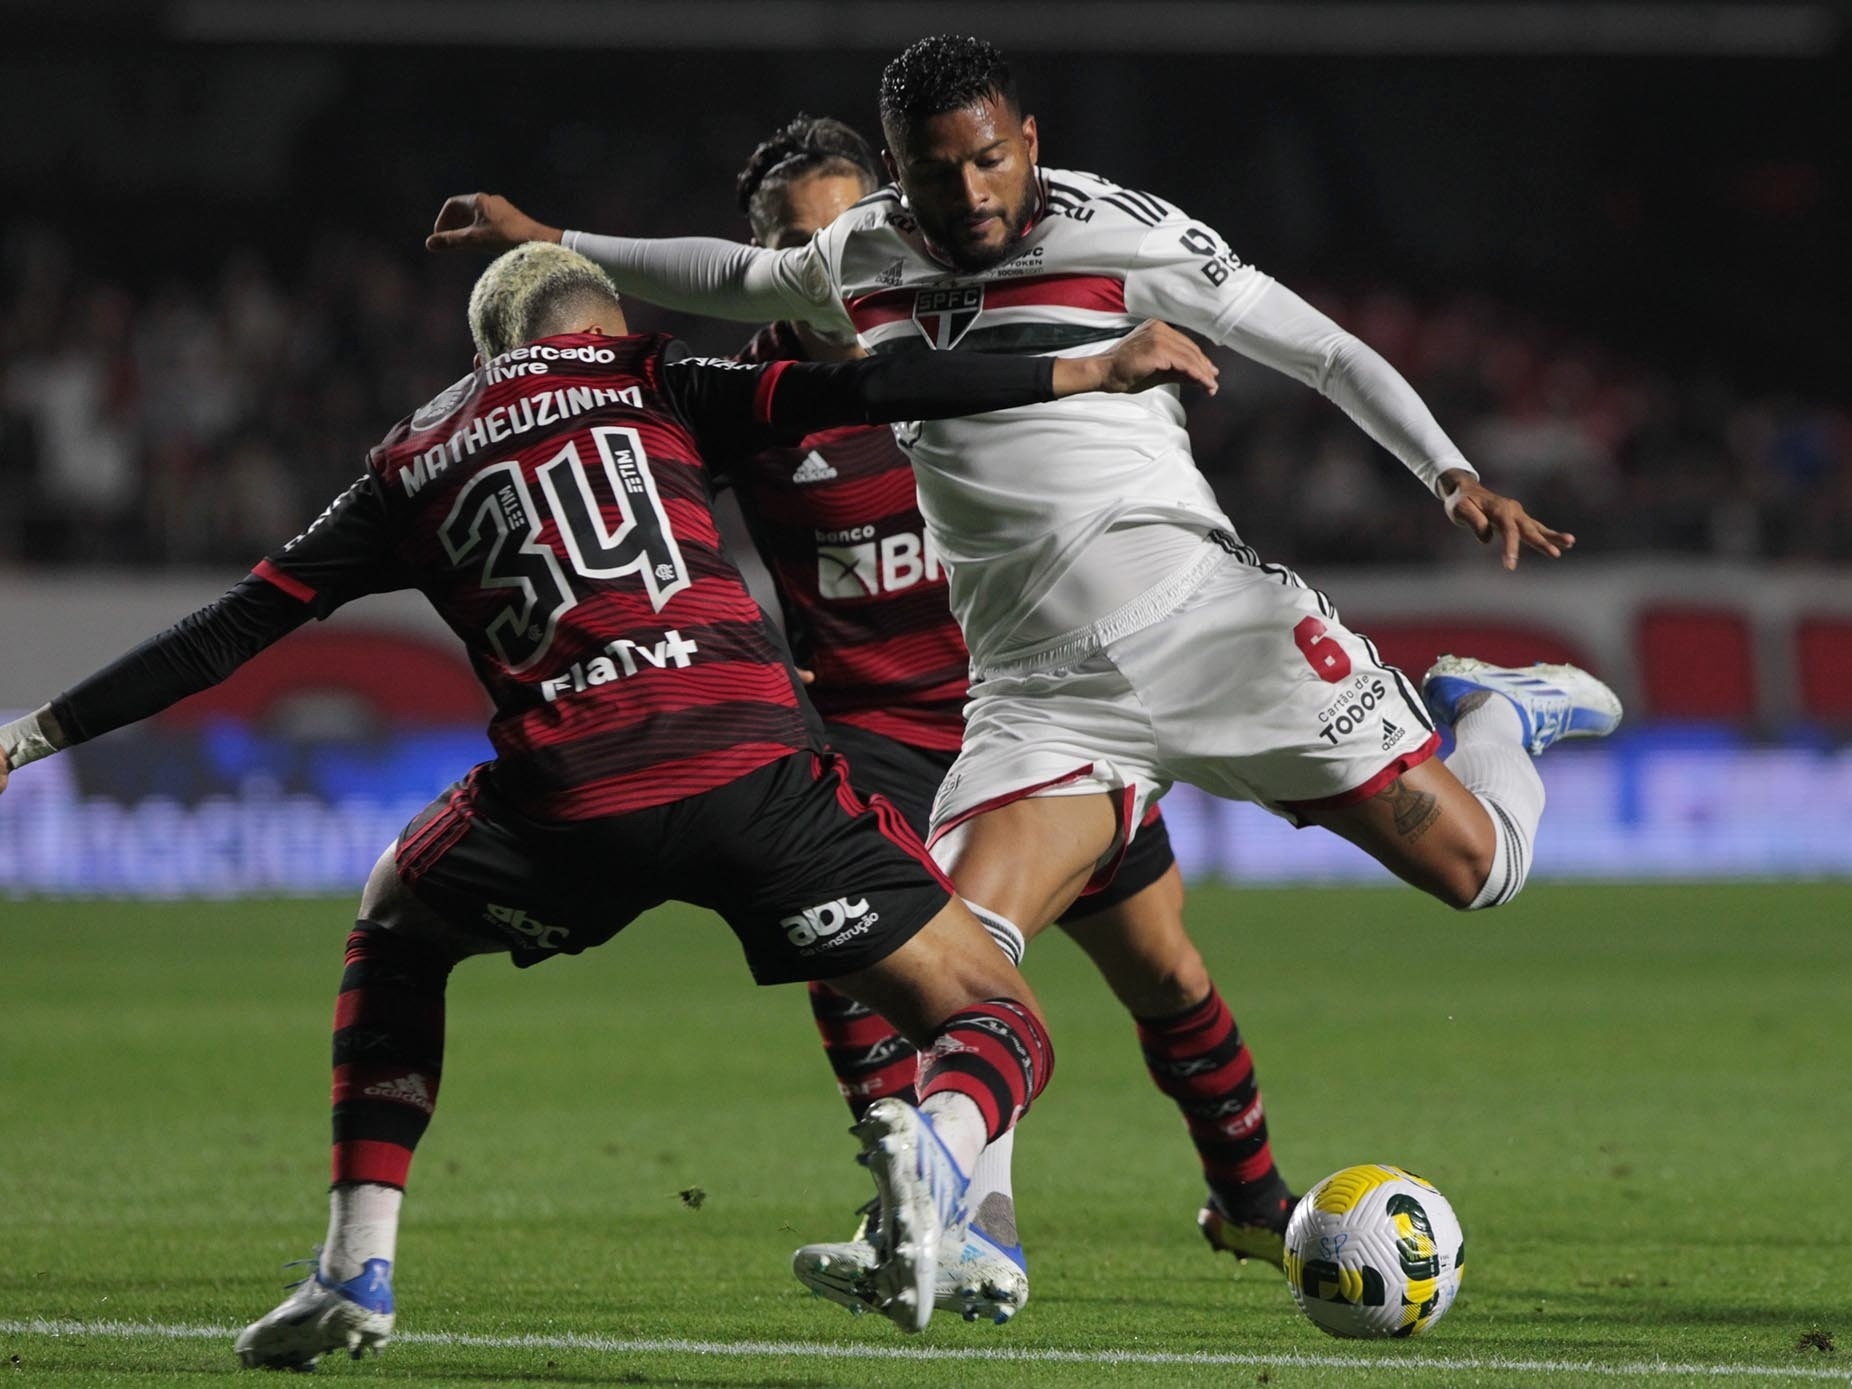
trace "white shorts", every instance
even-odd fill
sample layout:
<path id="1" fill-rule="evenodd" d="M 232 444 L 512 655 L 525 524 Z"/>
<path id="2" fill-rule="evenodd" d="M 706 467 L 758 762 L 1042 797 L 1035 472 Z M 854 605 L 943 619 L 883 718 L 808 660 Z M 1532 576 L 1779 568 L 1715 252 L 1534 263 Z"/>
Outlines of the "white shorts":
<path id="1" fill-rule="evenodd" d="M 1177 781 L 1225 798 L 1252 801 L 1298 824 L 1306 812 L 1364 800 L 1434 753 L 1439 738 L 1418 694 L 1400 671 L 1384 664 L 1368 639 L 1343 627 L 1328 601 L 1283 567 L 1262 564 L 1241 546 L 1167 616 L 1066 666 L 987 673 L 972 684 L 962 751 L 941 786 L 933 811 L 933 838 L 986 811 L 1028 796 L 1109 792 L 1119 799 L 1127 838 L 1148 806 Z"/>

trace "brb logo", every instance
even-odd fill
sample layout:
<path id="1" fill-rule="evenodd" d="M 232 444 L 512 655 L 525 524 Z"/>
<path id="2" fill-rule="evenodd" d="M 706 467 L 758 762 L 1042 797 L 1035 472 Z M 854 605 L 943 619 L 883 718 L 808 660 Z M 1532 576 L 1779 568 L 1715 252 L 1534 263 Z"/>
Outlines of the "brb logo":
<path id="1" fill-rule="evenodd" d="M 786 930 L 790 943 L 806 953 L 829 949 L 864 933 L 880 919 L 879 913 L 871 910 L 864 896 L 852 902 L 842 898 L 804 909 L 801 913 L 781 918 L 779 925 Z"/>
<path id="2" fill-rule="evenodd" d="M 927 341 L 935 350 L 951 350 L 981 314 L 984 300 L 984 288 L 978 285 L 972 286 L 923 289 L 916 293 L 912 318 Z"/>
<path id="3" fill-rule="evenodd" d="M 902 591 L 923 582 L 937 582 L 944 570 L 930 536 L 903 532 L 875 538 L 873 526 L 857 526 L 837 531 L 818 531 L 818 597 L 827 600 L 853 600 Z"/>

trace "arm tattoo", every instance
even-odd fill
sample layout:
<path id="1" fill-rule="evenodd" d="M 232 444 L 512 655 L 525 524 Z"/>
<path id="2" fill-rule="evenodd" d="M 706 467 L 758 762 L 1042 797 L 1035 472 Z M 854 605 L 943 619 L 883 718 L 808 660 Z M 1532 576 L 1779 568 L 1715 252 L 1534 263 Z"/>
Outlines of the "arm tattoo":
<path id="1" fill-rule="evenodd" d="M 1437 799 L 1433 794 L 1417 791 L 1407 786 L 1404 778 L 1398 777 L 1375 798 L 1385 801 L 1392 814 L 1395 830 L 1402 837 L 1411 841 L 1419 839 L 1431 828 L 1440 815 Z"/>

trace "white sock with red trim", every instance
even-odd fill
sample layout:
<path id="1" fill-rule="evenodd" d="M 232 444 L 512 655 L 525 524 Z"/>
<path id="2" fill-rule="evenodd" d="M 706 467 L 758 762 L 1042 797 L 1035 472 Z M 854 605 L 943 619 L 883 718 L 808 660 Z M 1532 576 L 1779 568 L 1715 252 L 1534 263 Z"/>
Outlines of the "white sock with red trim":
<path id="1" fill-rule="evenodd" d="M 1545 787 L 1525 746 L 1522 721 L 1508 700 L 1493 695 L 1461 715 L 1455 720 L 1456 749 L 1445 765 L 1484 804 L 1496 830 L 1494 858 L 1486 882 L 1468 910 L 1501 905 L 1515 897 L 1528 876 L 1535 838 L 1546 800 Z"/>

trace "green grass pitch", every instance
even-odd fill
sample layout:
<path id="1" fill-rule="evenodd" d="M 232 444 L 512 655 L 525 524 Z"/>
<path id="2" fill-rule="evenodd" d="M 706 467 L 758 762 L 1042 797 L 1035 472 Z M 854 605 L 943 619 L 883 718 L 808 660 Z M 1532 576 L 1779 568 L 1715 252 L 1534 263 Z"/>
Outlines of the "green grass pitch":
<path id="1" fill-rule="evenodd" d="M 918 1339 L 805 1296 L 786 1263 L 797 1243 L 845 1236 L 865 1188 L 799 989 L 754 990 L 725 926 L 698 911 L 659 911 L 595 954 L 518 973 L 497 960 L 472 960 L 454 977 L 443 1100 L 414 1172 L 396 1277 L 402 1337 L 378 1360 L 324 1362 L 325 1379 L 438 1384 L 1374 1386 L 1773 1383 L 1852 1379 L 1852 886 L 1536 887 L 1496 915 L 1458 918 L 1408 891 L 1195 891 L 1188 920 L 1255 1051 L 1282 1169 L 1300 1187 L 1354 1161 L 1394 1161 L 1436 1180 L 1465 1223 L 1469 1255 L 1462 1299 L 1429 1337 L 1390 1345 L 1331 1341 L 1299 1317 L 1275 1271 L 1210 1255 L 1192 1226 L 1200 1185 L 1179 1118 L 1144 1078 L 1128 1023 L 1072 944 L 1051 935 L 1032 950 L 1027 969 L 1050 1015 L 1059 1069 L 1018 1144 L 1018 1200 L 1034 1278 L 1031 1304 L 1004 1329 L 940 1318 Z M 0 1379 L 63 1385 L 187 1383 L 236 1374 L 228 1337 L 280 1295 L 284 1260 L 305 1256 L 325 1222 L 327 1030 L 350 904 L 334 903 L 0 904 Z"/>

